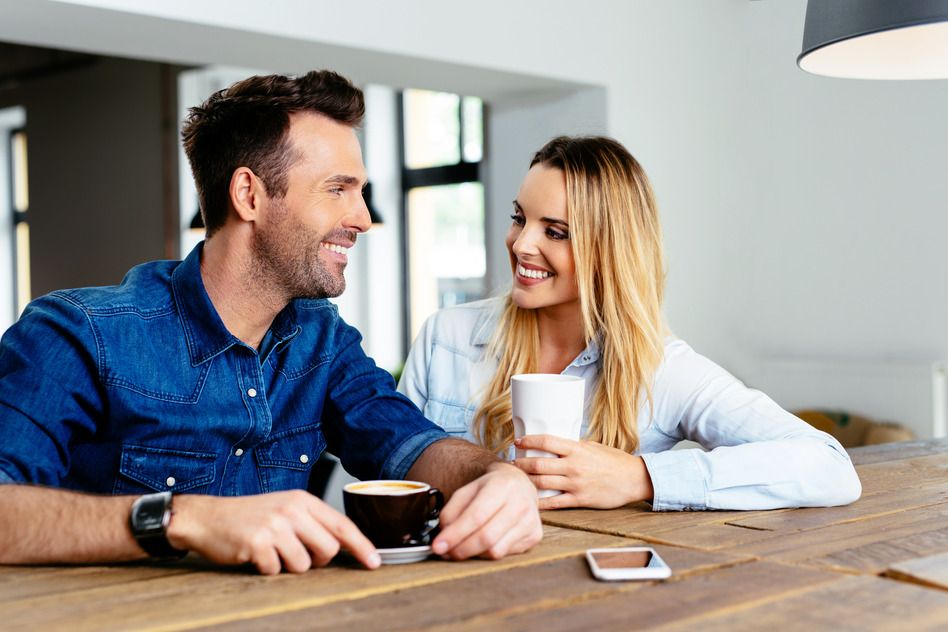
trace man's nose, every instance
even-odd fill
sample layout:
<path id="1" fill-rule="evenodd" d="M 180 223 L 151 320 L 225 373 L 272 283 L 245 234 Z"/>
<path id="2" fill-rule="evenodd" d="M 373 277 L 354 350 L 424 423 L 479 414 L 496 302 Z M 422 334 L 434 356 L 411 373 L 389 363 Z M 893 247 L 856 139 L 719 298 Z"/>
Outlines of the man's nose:
<path id="1" fill-rule="evenodd" d="M 354 200 L 354 204 L 349 217 L 346 228 L 353 231 L 361 233 L 368 231 L 371 226 L 371 219 L 365 199 L 360 191 Z"/>

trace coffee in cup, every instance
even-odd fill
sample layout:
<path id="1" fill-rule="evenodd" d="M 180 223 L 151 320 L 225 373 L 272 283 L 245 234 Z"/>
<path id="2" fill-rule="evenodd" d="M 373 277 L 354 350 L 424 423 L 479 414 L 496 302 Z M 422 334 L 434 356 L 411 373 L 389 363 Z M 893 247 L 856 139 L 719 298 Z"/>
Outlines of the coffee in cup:
<path id="1" fill-rule="evenodd" d="M 419 546 L 429 544 L 437 528 L 437 520 L 444 503 L 443 493 L 423 482 L 399 480 L 375 480 L 350 483 L 343 488 L 343 500 L 346 514 L 367 538 L 379 549 Z"/>

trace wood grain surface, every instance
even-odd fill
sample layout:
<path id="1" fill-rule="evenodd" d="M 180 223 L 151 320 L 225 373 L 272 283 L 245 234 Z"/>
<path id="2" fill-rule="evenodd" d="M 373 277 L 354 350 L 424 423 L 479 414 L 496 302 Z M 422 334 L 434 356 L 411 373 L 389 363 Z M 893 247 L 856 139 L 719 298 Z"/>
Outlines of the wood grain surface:
<path id="1" fill-rule="evenodd" d="M 502 560 L 428 561 L 367 571 L 342 555 L 328 567 L 299 575 L 257 576 L 251 568 L 220 569 L 194 556 L 177 563 L 88 566 L 0 567 L 0 629 L 49 630 L 303 630 L 335 628 L 366 630 L 439 629 L 571 630 L 580 629 L 757 630 L 761 629 L 906 630 L 948 629 L 948 440 L 859 448 L 852 451 L 863 486 L 863 498 L 846 507 L 743 512 L 653 512 L 645 503 L 607 511 L 583 510 L 544 512 L 545 538 L 532 552 Z M 645 543 L 654 544 L 675 572 L 668 581 L 602 582 L 591 577 L 583 556 L 585 549 Z"/>

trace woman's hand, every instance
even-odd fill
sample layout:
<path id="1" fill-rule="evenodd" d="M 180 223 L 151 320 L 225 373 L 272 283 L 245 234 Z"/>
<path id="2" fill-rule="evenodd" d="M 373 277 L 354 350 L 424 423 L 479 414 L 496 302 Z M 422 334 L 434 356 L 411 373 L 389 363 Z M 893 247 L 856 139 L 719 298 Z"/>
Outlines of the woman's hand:
<path id="1" fill-rule="evenodd" d="M 583 507 L 603 509 L 613 508 L 639 501 L 652 499 L 654 492 L 649 474 L 642 458 L 592 441 L 575 441 L 550 435 L 529 435 L 516 440 L 515 444 L 518 449 L 531 449 L 547 451 L 561 457 L 531 457 L 517 458 L 513 463 L 526 473 L 538 489 L 551 489 L 564 491 L 559 495 L 539 499 L 539 510 Z"/>

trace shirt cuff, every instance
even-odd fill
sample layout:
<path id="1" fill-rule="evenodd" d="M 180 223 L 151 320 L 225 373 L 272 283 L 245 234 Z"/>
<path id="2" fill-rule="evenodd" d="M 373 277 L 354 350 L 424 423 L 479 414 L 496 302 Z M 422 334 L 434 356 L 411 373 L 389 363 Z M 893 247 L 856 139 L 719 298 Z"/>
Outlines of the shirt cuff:
<path id="1" fill-rule="evenodd" d="M 652 505 L 653 511 L 690 510 L 697 509 L 702 510 L 707 509 L 707 477 L 694 449 L 683 449 L 641 455 L 651 478 L 654 494 Z"/>
<path id="2" fill-rule="evenodd" d="M 403 442 L 389 457 L 384 463 L 381 474 L 383 479 L 394 480 L 404 479 L 415 462 L 424 450 L 433 443 L 449 436 L 441 429 L 428 429 L 413 435 Z"/>
<path id="3" fill-rule="evenodd" d="M 15 484 L 20 482 L 8 475 L 4 470 L 0 469 L 0 484 Z"/>

